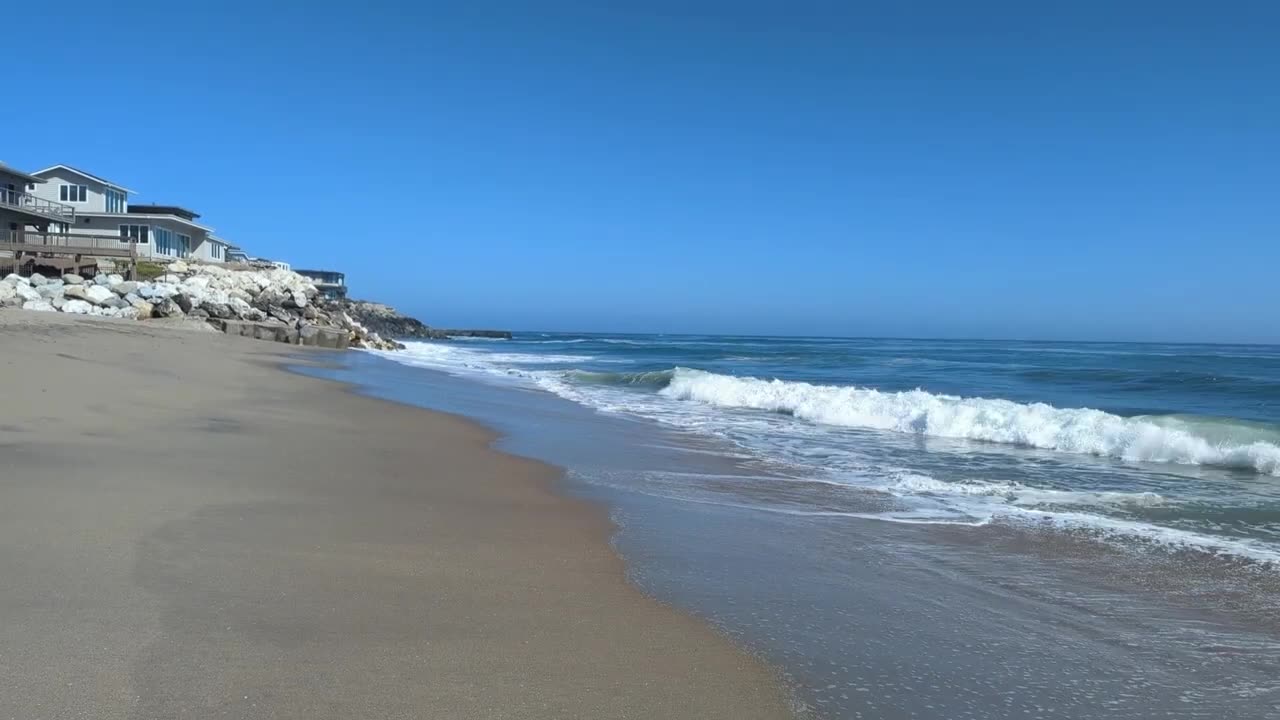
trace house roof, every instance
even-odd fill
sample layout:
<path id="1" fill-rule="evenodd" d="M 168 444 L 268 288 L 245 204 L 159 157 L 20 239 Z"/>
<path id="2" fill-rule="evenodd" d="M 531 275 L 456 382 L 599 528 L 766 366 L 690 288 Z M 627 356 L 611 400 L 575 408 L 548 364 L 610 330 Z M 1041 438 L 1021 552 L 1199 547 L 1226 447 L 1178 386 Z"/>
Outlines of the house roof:
<path id="1" fill-rule="evenodd" d="M 34 175 L 41 175 L 59 169 L 63 169 L 99 183 L 124 192 L 132 194 L 136 192 L 129 189 L 102 178 L 70 166 L 63 164 L 58 164 L 35 172 Z"/>
<path id="2" fill-rule="evenodd" d="M 198 213 L 179 206 L 173 205 L 140 204 L 130 203 L 128 209 L 128 213 L 145 214 L 152 214 L 173 215 L 181 217 L 188 220 L 194 220 L 200 217 Z"/>
<path id="3" fill-rule="evenodd" d="M 0 172 L 36 183 L 46 183 L 44 179 L 22 172 L 10 166 L 3 162 L 0 162 Z"/>
<path id="4" fill-rule="evenodd" d="M 234 247 L 224 239 L 211 234 L 207 236 L 207 241 L 221 244 L 230 248 Z"/>
<path id="5" fill-rule="evenodd" d="M 129 220 L 145 219 L 152 220 L 168 220 L 193 227 L 208 233 L 214 232 L 214 228 L 202 225 L 173 214 L 157 213 L 148 214 L 138 213 L 107 213 L 87 211 L 77 211 L 77 217 L 110 218 Z"/>

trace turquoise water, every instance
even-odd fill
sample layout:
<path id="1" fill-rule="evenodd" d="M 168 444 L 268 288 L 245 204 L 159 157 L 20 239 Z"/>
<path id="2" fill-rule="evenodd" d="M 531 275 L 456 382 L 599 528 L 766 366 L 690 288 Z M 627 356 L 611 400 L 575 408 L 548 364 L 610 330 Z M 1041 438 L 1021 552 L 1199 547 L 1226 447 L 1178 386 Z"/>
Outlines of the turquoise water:
<path id="1" fill-rule="evenodd" d="M 757 493 L 745 501 L 792 513 L 841 514 L 905 523 L 998 524 L 1090 535 L 1102 542 L 1149 545 L 1156 550 L 1195 551 L 1268 563 L 1280 558 L 1280 347 L 1141 344 L 523 333 L 506 342 L 410 343 L 407 352 L 386 355 L 398 362 L 551 393 L 604 414 L 638 419 L 721 445 L 725 453 L 792 484 L 779 494 Z"/>

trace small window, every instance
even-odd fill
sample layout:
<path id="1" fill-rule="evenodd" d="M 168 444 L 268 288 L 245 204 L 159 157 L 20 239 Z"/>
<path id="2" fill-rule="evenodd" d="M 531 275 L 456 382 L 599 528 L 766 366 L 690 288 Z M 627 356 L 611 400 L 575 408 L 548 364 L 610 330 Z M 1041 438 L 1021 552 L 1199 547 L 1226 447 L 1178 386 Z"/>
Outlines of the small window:
<path id="1" fill-rule="evenodd" d="M 83 185 L 71 185 L 65 184 L 60 186 L 60 201 L 65 202 L 85 202 L 87 198 L 87 186 Z"/>
<path id="2" fill-rule="evenodd" d="M 120 236 L 122 240 L 139 244 L 145 244 L 149 243 L 150 226 L 144 225 L 123 224 L 119 226 Z"/>
<path id="3" fill-rule="evenodd" d="M 28 183 L 26 187 L 26 188 L 28 192 L 35 191 L 36 189 L 36 183 Z"/>

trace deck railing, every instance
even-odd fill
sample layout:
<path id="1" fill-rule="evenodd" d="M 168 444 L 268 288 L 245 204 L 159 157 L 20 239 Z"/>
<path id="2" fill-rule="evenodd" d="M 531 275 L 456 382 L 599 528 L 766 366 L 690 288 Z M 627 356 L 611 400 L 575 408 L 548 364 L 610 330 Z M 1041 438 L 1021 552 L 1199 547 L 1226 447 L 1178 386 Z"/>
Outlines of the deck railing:
<path id="1" fill-rule="evenodd" d="M 138 256 L 137 245 L 116 235 L 96 235 L 45 233 L 30 231 L 21 232 L 6 229 L 0 232 L 0 250 L 28 252 L 90 255 L 97 253 L 112 256 L 125 256 L 134 257 Z"/>
<path id="2" fill-rule="evenodd" d="M 53 219 L 72 224 L 75 222 L 75 211 L 74 207 L 35 196 L 25 192 L 0 187 L 0 207 L 10 207 L 33 213 L 39 214 Z"/>

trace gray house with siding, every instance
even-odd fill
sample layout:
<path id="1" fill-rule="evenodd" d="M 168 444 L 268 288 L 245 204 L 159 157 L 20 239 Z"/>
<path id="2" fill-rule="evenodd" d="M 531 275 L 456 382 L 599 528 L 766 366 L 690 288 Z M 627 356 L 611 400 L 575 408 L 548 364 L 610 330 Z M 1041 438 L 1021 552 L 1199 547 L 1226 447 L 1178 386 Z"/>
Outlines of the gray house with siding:
<path id="1" fill-rule="evenodd" d="M 65 230 L 71 235 L 118 236 L 121 244 L 134 244 L 139 257 L 161 260 L 186 258 L 203 260 L 207 262 L 223 262 L 227 242 L 213 235 L 214 229 L 197 222 L 199 215 L 185 208 L 169 205 L 142 205 L 130 203 L 129 197 L 133 191 L 106 179 L 66 165 L 55 165 L 31 174 L 43 182 L 35 185 L 31 192 L 44 200 L 73 208 L 74 218 Z"/>
<path id="2" fill-rule="evenodd" d="M 45 182 L 42 178 L 22 172 L 0 162 L 0 243 L 19 243 L 29 233 L 57 232 L 75 222 L 75 208 L 71 205 L 48 200 L 35 190 Z"/>

